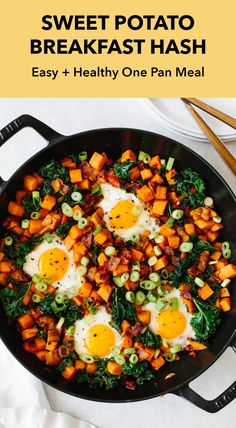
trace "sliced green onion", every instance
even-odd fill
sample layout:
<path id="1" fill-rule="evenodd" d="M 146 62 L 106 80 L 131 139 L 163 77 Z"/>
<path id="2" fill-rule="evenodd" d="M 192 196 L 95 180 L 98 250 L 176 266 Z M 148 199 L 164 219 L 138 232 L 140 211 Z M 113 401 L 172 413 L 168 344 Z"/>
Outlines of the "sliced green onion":
<path id="1" fill-rule="evenodd" d="M 74 192 L 72 192 L 71 196 L 72 200 L 76 202 L 80 202 L 81 201 L 83 197 L 81 193 L 76 191 Z"/>
<path id="2" fill-rule="evenodd" d="M 39 303 L 41 301 L 41 297 L 39 295 L 35 294 L 33 294 L 32 297 L 32 301 L 36 303 Z"/>
<path id="3" fill-rule="evenodd" d="M 80 263 L 82 263 L 80 264 L 84 266 L 87 267 L 89 263 L 89 259 L 87 257 L 83 256 Z"/>
<path id="4" fill-rule="evenodd" d="M 46 232 L 45 234 L 45 238 L 47 242 L 48 243 L 52 243 L 53 241 L 52 236 L 50 232 Z"/>
<path id="5" fill-rule="evenodd" d="M 212 219 L 215 223 L 219 223 L 218 224 L 222 222 L 222 218 L 219 216 L 215 216 L 217 217 L 213 217 Z"/>
<path id="6" fill-rule="evenodd" d="M 157 284 L 150 280 L 145 280 L 140 282 L 140 287 L 146 290 L 152 290 L 157 287 Z"/>
<path id="7" fill-rule="evenodd" d="M 184 214 L 184 211 L 179 209 L 177 209 L 173 211 L 171 215 L 174 219 L 178 220 L 182 218 Z"/>
<path id="8" fill-rule="evenodd" d="M 139 216 L 141 214 L 142 210 L 142 206 L 140 205 L 134 205 L 134 207 L 133 207 L 131 212 L 133 216 Z"/>
<path id="9" fill-rule="evenodd" d="M 83 151 L 79 153 L 79 159 L 81 162 L 86 160 L 87 158 L 87 152 L 85 151 Z"/>
<path id="10" fill-rule="evenodd" d="M 30 215 L 31 219 L 35 219 L 35 220 L 39 219 L 40 215 L 40 213 L 35 211 L 36 212 L 32 212 Z"/>
<path id="11" fill-rule="evenodd" d="M 131 272 L 130 276 L 130 280 L 133 282 L 137 282 L 138 281 L 140 277 L 140 273 L 138 271 L 135 271 Z"/>
<path id="12" fill-rule="evenodd" d="M 158 244 L 162 243 L 164 240 L 165 239 L 163 235 L 159 235 L 159 237 L 158 235 L 156 239 L 155 237 L 155 242 Z"/>
<path id="13" fill-rule="evenodd" d="M 131 354 L 129 358 L 129 362 L 134 365 L 138 362 L 138 358 L 137 354 Z"/>
<path id="14" fill-rule="evenodd" d="M 162 343 L 165 348 L 168 347 L 168 343 L 166 338 L 162 338 Z"/>
<path id="15" fill-rule="evenodd" d="M 118 356 L 114 356 L 114 359 L 116 363 L 122 366 L 125 362 L 125 359 L 123 355 L 116 355 Z"/>
<path id="16" fill-rule="evenodd" d="M 48 289 L 48 285 L 42 282 L 37 282 L 39 283 L 36 283 L 35 287 L 38 291 L 43 292 L 44 292 Z"/>
<path id="17" fill-rule="evenodd" d="M 112 349 L 112 354 L 114 357 L 119 355 L 120 353 L 120 348 L 117 346 L 113 346 Z"/>
<path id="18" fill-rule="evenodd" d="M 81 229 L 85 228 L 88 224 L 88 220 L 86 218 L 82 217 L 81 217 L 78 222 L 78 227 Z"/>
<path id="19" fill-rule="evenodd" d="M 165 353 L 164 356 L 165 360 L 169 362 L 173 362 L 176 358 L 176 355 L 174 353 L 168 352 L 170 353 Z"/>
<path id="20" fill-rule="evenodd" d="M 83 353 L 85 354 L 80 354 L 79 357 L 82 361 L 89 364 L 94 362 L 94 357 L 92 355 L 88 354 L 87 354 Z"/>
<path id="21" fill-rule="evenodd" d="M 178 310 L 179 308 L 179 299 L 176 297 L 172 297 L 171 300 L 171 305 L 173 309 L 174 310 Z"/>
<path id="22" fill-rule="evenodd" d="M 5 236 L 5 245 L 7 246 L 11 246 L 13 242 L 13 240 L 11 236 L 7 236 L 6 238 Z"/>
<path id="23" fill-rule="evenodd" d="M 67 329 L 66 334 L 66 336 L 73 336 L 75 332 L 75 327 L 76 326 L 72 325 Z"/>
<path id="24" fill-rule="evenodd" d="M 92 187 L 91 192 L 92 195 L 96 195 L 101 193 L 101 188 L 97 183 L 96 185 Z"/>
<path id="25" fill-rule="evenodd" d="M 82 277 L 86 275 L 87 271 L 87 267 L 86 267 L 82 265 L 77 268 L 77 272 L 81 277 L 82 275 Z"/>
<path id="26" fill-rule="evenodd" d="M 167 293 L 164 291 L 166 291 L 163 287 L 159 286 L 157 290 L 159 296 L 163 296 Z"/>
<path id="27" fill-rule="evenodd" d="M 41 203 L 41 199 L 39 191 L 33 191 L 32 193 L 32 197 L 34 205 L 40 204 Z"/>
<path id="28" fill-rule="evenodd" d="M 59 356 L 63 358 L 66 358 L 69 354 L 70 352 L 68 348 L 66 347 L 68 346 L 62 345 L 58 348 L 58 350 Z"/>
<path id="29" fill-rule="evenodd" d="M 227 287 L 231 282 L 231 280 L 229 279 L 224 279 L 221 284 L 221 287 Z"/>
<path id="30" fill-rule="evenodd" d="M 38 283 L 43 281 L 43 279 L 40 275 L 36 274 L 34 274 L 32 278 L 32 280 L 34 283 Z"/>
<path id="31" fill-rule="evenodd" d="M 135 270 L 140 271 L 140 262 L 138 261 L 134 261 L 132 264 L 132 270 L 135 271 Z"/>
<path id="32" fill-rule="evenodd" d="M 138 291 L 135 295 L 135 303 L 139 305 L 141 305 L 144 301 L 146 297 L 144 293 L 142 291 Z"/>
<path id="33" fill-rule="evenodd" d="M 175 158 L 171 157 L 169 157 L 166 165 L 166 170 L 169 171 L 172 169 L 175 161 Z"/>
<path id="34" fill-rule="evenodd" d="M 131 303 L 134 303 L 135 299 L 135 295 L 133 291 L 127 291 L 125 295 L 126 300 Z"/>
<path id="35" fill-rule="evenodd" d="M 22 219 L 21 226 L 23 229 L 27 229 L 29 226 L 29 220 L 28 219 L 24 219 L 23 221 Z"/>
<path id="36" fill-rule="evenodd" d="M 196 285 L 200 286 L 198 287 L 203 287 L 205 283 L 201 278 L 197 277 L 195 277 L 194 281 Z"/>
<path id="37" fill-rule="evenodd" d="M 222 251 L 230 248 L 230 243 L 228 241 L 224 241 L 222 244 Z"/>
<path id="38" fill-rule="evenodd" d="M 162 253 L 161 248 L 160 250 L 159 246 L 155 245 L 157 246 L 154 246 L 154 251 L 157 256 L 160 256 Z"/>
<path id="39" fill-rule="evenodd" d="M 113 281 L 118 287 L 122 287 L 124 284 L 122 281 L 120 276 L 115 276 L 113 277 Z"/>
<path id="40" fill-rule="evenodd" d="M 147 298 L 149 302 L 156 302 L 157 300 L 157 296 L 150 291 L 149 291 L 147 295 Z"/>
<path id="41" fill-rule="evenodd" d="M 152 232 L 149 236 L 150 241 L 151 240 L 157 238 L 159 236 L 159 232 L 158 231 L 154 231 L 156 232 Z"/>
<path id="42" fill-rule="evenodd" d="M 61 329 L 61 328 L 63 325 L 65 321 L 65 318 L 63 317 L 61 317 L 58 322 L 56 326 L 56 327 L 58 330 Z"/>
<path id="43" fill-rule="evenodd" d="M 123 285 L 129 278 L 129 274 L 130 273 L 126 272 L 122 274 L 120 278 Z"/>
<path id="44" fill-rule="evenodd" d="M 78 289 L 77 286 L 73 285 L 75 286 L 71 286 L 68 291 L 70 296 L 71 296 L 71 297 L 76 295 L 78 293 Z"/>
<path id="45" fill-rule="evenodd" d="M 170 348 L 170 352 L 174 354 L 180 352 L 182 348 L 181 345 L 176 345 L 171 347 Z"/>
<path id="46" fill-rule="evenodd" d="M 73 210 L 73 218 L 75 221 L 79 221 L 79 220 L 82 216 L 81 210 L 80 212 L 78 209 L 74 209 L 76 210 Z"/>
<path id="47" fill-rule="evenodd" d="M 55 297 L 55 299 L 56 303 L 61 304 L 63 304 L 67 298 L 62 294 L 57 294 Z"/>
<path id="48" fill-rule="evenodd" d="M 73 217 L 73 215 L 74 213 L 72 208 L 68 203 L 64 202 L 64 204 L 63 202 L 61 206 L 62 212 L 62 213 L 68 217 Z"/>
<path id="49" fill-rule="evenodd" d="M 222 252 L 223 256 L 225 259 L 229 259 L 231 257 L 231 253 L 230 244 L 228 241 L 226 241 L 222 243 Z"/>
<path id="50" fill-rule="evenodd" d="M 65 310 L 67 307 L 67 305 L 66 304 L 62 305 L 59 308 L 57 305 L 56 301 L 53 301 L 51 304 L 51 308 L 52 308 L 54 313 L 56 314 L 60 312 Z"/>
<path id="51" fill-rule="evenodd" d="M 165 159 L 161 159 L 161 162 L 160 160 L 162 167 L 164 167 L 166 166 L 166 160 Z"/>
<path id="52" fill-rule="evenodd" d="M 160 349 L 156 349 L 155 353 L 154 354 L 154 358 L 157 358 L 161 351 Z"/>
<path id="53" fill-rule="evenodd" d="M 179 246 L 181 252 L 188 253 L 186 252 L 191 252 L 193 248 L 193 243 L 189 242 L 183 242 L 180 246 L 180 248 Z"/>
<path id="54" fill-rule="evenodd" d="M 167 304 L 164 300 L 158 299 L 156 303 L 156 306 L 158 310 L 160 310 L 164 309 L 167 305 Z"/>
<path id="55" fill-rule="evenodd" d="M 151 160 L 151 156 L 148 153 L 141 151 L 139 153 L 138 160 L 145 162 L 143 163 L 147 163 Z"/>
<path id="56" fill-rule="evenodd" d="M 130 240 L 134 243 L 138 243 L 139 241 L 139 235 L 135 233 L 133 233 L 132 235 L 131 233 Z"/>
<path id="57" fill-rule="evenodd" d="M 105 248 L 104 252 L 106 256 L 112 256 L 114 255 L 116 251 L 115 247 L 111 246 L 109 246 Z"/>
<path id="58" fill-rule="evenodd" d="M 212 198 L 210 197 L 206 197 L 204 200 L 204 202 L 205 206 L 209 207 L 213 206 L 214 202 Z"/>
<path id="59" fill-rule="evenodd" d="M 148 264 L 149 266 L 153 266 L 157 263 L 157 259 L 158 260 L 156 256 L 151 256 L 148 260 Z"/>
<path id="60" fill-rule="evenodd" d="M 137 351 L 136 350 L 134 347 L 132 347 L 124 349 L 124 355 L 128 355 L 133 354 Z"/>
<path id="61" fill-rule="evenodd" d="M 94 231 L 93 232 L 93 236 L 96 236 L 102 229 L 101 225 L 97 225 Z"/>
<path id="62" fill-rule="evenodd" d="M 168 278 L 169 274 L 166 268 L 165 268 L 161 270 L 161 277 L 165 280 Z"/>
<path id="63" fill-rule="evenodd" d="M 151 281 L 155 283 L 159 283 L 161 280 L 160 275 L 157 273 L 153 272 L 149 274 L 149 278 Z"/>
<path id="64" fill-rule="evenodd" d="M 207 264 L 211 265 L 214 265 L 218 263 L 218 261 L 214 260 L 211 261 Z"/>
<path id="65" fill-rule="evenodd" d="M 168 227 L 173 227 L 175 222 L 175 219 L 172 217 L 170 217 L 166 223 Z"/>

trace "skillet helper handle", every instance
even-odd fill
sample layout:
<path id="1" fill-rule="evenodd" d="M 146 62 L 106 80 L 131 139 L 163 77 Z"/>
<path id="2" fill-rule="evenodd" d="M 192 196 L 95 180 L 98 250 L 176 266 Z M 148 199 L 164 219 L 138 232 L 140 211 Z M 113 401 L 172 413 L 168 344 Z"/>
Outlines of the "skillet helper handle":
<path id="1" fill-rule="evenodd" d="M 25 115 L 21 116 L 14 120 L 6 126 L 0 131 L 0 147 L 8 140 L 14 135 L 22 129 L 26 127 L 31 127 L 37 132 L 44 138 L 48 141 L 48 145 L 59 139 L 62 135 L 58 133 L 47 125 L 30 115 Z"/>
<path id="2" fill-rule="evenodd" d="M 175 394 L 181 397 L 186 399 L 191 402 L 198 407 L 210 413 L 215 413 L 217 412 L 226 406 L 232 401 L 236 398 L 236 380 L 222 393 L 216 398 L 212 400 L 207 400 L 202 397 L 197 393 L 190 388 L 189 385 L 183 387 L 178 390 Z M 230 345 L 236 353 L 236 337 L 234 337 Z"/>

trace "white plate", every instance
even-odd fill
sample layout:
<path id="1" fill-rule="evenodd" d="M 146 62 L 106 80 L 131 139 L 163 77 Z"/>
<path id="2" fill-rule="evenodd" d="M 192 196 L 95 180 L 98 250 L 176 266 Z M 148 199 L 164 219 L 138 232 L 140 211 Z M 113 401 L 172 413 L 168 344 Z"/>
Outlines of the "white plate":
<path id="1" fill-rule="evenodd" d="M 180 99 L 176 98 L 152 98 L 143 100 L 149 108 L 153 112 L 156 119 L 173 131 L 204 141 L 206 138 L 199 128 L 192 117 L 189 113 Z M 236 131 L 232 128 L 215 118 L 199 109 L 197 109 L 200 114 L 207 123 L 220 138 L 225 141 L 229 141 L 236 138 Z M 236 98 L 210 98 L 212 99 L 204 98 L 203 101 L 212 106 L 236 118 Z"/>

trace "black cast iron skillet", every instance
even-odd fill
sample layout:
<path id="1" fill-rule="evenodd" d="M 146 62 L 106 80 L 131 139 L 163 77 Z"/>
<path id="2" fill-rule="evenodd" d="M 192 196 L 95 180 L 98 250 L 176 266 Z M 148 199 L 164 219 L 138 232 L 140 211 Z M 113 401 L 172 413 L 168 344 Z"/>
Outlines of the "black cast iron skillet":
<path id="1" fill-rule="evenodd" d="M 37 169 L 44 163 L 54 158 L 61 158 L 72 152 L 77 152 L 85 150 L 91 153 L 96 150 L 101 152 L 105 151 L 112 159 L 117 159 L 124 150 L 130 148 L 136 151 L 142 150 L 153 155 L 159 154 L 163 157 L 173 156 L 176 160 L 177 169 L 191 167 L 199 171 L 206 181 L 209 194 L 214 198 L 217 207 L 223 217 L 225 226 L 223 233 L 223 239 L 231 241 L 234 257 L 236 253 L 236 227 L 235 223 L 236 209 L 236 201 L 235 197 L 225 181 L 221 177 L 205 160 L 189 149 L 169 138 L 143 130 L 117 128 L 93 130 L 70 136 L 62 136 L 38 120 L 28 115 L 23 115 L 4 128 L 0 133 L 0 146 L 21 129 L 28 126 L 33 128 L 48 141 L 48 146 L 30 159 L 6 182 L 0 179 L 0 209 L 2 221 L 7 213 L 8 202 L 13 198 L 16 191 L 21 185 L 23 176 Z M 232 297 L 232 310 L 223 316 L 223 323 L 213 338 L 208 349 L 197 353 L 196 357 L 192 358 L 184 354 L 178 362 L 167 364 L 157 373 L 155 381 L 140 386 L 134 391 L 121 388 L 110 391 L 90 389 L 87 385 L 77 385 L 63 379 L 41 363 L 32 355 L 23 350 L 20 336 L 14 326 L 9 326 L 5 318 L 1 314 L 0 323 L 0 334 L 3 341 L 14 356 L 32 373 L 46 383 L 66 393 L 86 399 L 105 402 L 127 402 L 151 398 L 169 392 L 185 398 L 197 406 L 209 412 L 213 413 L 218 411 L 232 401 L 236 396 L 236 381 L 223 393 L 214 400 L 207 401 L 189 387 L 189 383 L 209 367 L 222 353 L 230 345 L 236 353 L 236 288 L 234 284 L 231 289 Z M 175 376 L 165 380 L 166 375 L 171 372 L 175 372 Z"/>

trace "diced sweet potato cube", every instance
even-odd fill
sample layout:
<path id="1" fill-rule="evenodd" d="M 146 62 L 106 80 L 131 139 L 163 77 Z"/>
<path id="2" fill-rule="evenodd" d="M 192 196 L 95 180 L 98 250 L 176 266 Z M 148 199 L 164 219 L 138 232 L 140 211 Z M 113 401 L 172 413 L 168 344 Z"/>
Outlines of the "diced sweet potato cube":
<path id="1" fill-rule="evenodd" d="M 56 198 L 53 196 L 49 195 L 45 195 L 45 197 L 44 197 L 41 205 L 42 209 L 44 209 L 50 211 L 52 210 L 56 203 Z"/>
<path id="2" fill-rule="evenodd" d="M 86 369 L 87 373 L 92 374 L 94 374 L 95 373 L 97 369 L 97 365 L 96 362 L 92 362 L 94 363 L 87 363 L 86 365 Z"/>
<path id="3" fill-rule="evenodd" d="M 206 283 L 205 284 L 203 287 L 199 288 L 198 293 L 199 297 L 200 297 L 204 300 L 208 299 L 213 293 L 214 295 L 214 292 L 210 286 Z"/>
<path id="4" fill-rule="evenodd" d="M 38 182 L 37 178 L 32 175 L 26 175 L 24 178 L 24 186 L 27 190 L 32 191 L 36 190 L 38 186 Z"/>
<path id="5" fill-rule="evenodd" d="M 154 183 L 162 184 L 164 182 L 164 178 L 158 173 L 155 173 L 151 180 L 151 182 L 156 182 Z"/>
<path id="6" fill-rule="evenodd" d="M 133 181 L 137 181 L 135 180 L 139 179 L 140 175 L 140 171 L 138 167 L 134 167 L 134 168 L 129 169 L 129 173 L 130 179 Z"/>
<path id="7" fill-rule="evenodd" d="M 144 324 L 149 324 L 150 322 L 151 316 L 151 312 L 148 310 L 144 310 L 140 311 L 137 315 L 138 319 Z"/>
<path id="8" fill-rule="evenodd" d="M 74 366 L 70 365 L 71 366 L 66 366 L 64 370 L 61 373 L 62 377 L 66 379 L 67 380 L 71 381 L 73 379 L 77 372 L 77 370 Z"/>
<path id="9" fill-rule="evenodd" d="M 152 167 L 157 169 L 161 168 L 161 161 L 160 156 L 154 156 L 154 158 L 153 156 L 149 162 L 150 166 L 152 166 Z"/>
<path id="10" fill-rule="evenodd" d="M 148 168 L 146 168 L 141 171 L 141 176 L 144 181 L 150 180 L 151 179 L 153 175 L 151 170 Z"/>
<path id="11" fill-rule="evenodd" d="M 153 214 L 159 215 L 163 215 L 166 209 L 168 202 L 167 200 L 155 200 L 153 206 L 152 210 Z"/>
<path id="12" fill-rule="evenodd" d="M 98 257 L 97 261 L 98 261 L 99 266 L 103 266 L 108 260 L 107 256 L 102 252 L 101 252 Z"/>
<path id="13" fill-rule="evenodd" d="M 133 249 L 131 250 L 132 258 L 135 261 L 141 261 L 144 257 L 142 252 L 135 249 Z"/>
<path id="14" fill-rule="evenodd" d="M 224 287 L 220 289 L 219 297 L 222 298 L 226 297 L 230 297 L 230 294 L 228 289 L 226 288 L 228 287 Z"/>
<path id="15" fill-rule="evenodd" d="M 83 370 L 85 367 L 85 362 L 81 360 L 79 360 L 79 359 L 75 361 L 75 368 L 78 370 Z"/>
<path id="16" fill-rule="evenodd" d="M 25 330 L 29 328 L 34 325 L 34 320 L 31 316 L 31 315 L 27 313 L 19 316 L 17 321 L 22 330 Z"/>
<path id="17" fill-rule="evenodd" d="M 130 333 L 128 331 L 124 336 L 122 343 L 122 347 L 123 349 L 132 347 L 133 343 L 133 341 Z"/>
<path id="18" fill-rule="evenodd" d="M 195 227 L 193 223 L 186 223 L 184 226 L 185 230 L 188 235 L 192 235 L 195 234 Z"/>
<path id="19" fill-rule="evenodd" d="M 108 302 L 109 299 L 112 291 L 112 287 L 108 284 L 105 284 L 103 285 L 99 288 L 98 293 L 102 298 L 104 301 Z"/>
<path id="20" fill-rule="evenodd" d="M 159 356 L 151 361 L 152 368 L 155 370 L 159 370 L 165 363 L 165 359 L 160 355 Z"/>
<path id="21" fill-rule="evenodd" d="M 197 351 L 206 349 L 207 347 L 203 344 L 199 342 L 191 340 L 190 342 L 190 346 L 191 345 L 193 349 Z"/>
<path id="22" fill-rule="evenodd" d="M 180 238 L 178 236 L 174 235 L 170 236 L 167 237 L 168 241 L 169 247 L 173 249 L 177 249 L 179 246 L 180 242 Z"/>
<path id="23" fill-rule="evenodd" d="M 220 269 L 219 276 L 219 278 L 223 281 L 225 279 L 232 279 L 236 277 L 236 265 L 230 263 Z"/>
<path id="24" fill-rule="evenodd" d="M 136 162 L 137 158 L 136 154 L 131 150 L 129 149 L 122 153 L 121 160 L 121 162 L 125 162 L 127 160 L 131 160 L 135 162 Z"/>
<path id="25" fill-rule="evenodd" d="M 11 201 L 8 206 L 8 212 L 12 215 L 16 216 L 21 217 L 24 215 L 24 207 L 21 205 L 13 201 Z"/>
<path id="26" fill-rule="evenodd" d="M 78 188 L 81 190 L 90 190 L 91 186 L 91 181 L 88 179 L 84 179 L 80 182 L 79 183 Z"/>
<path id="27" fill-rule="evenodd" d="M 64 242 L 63 240 L 65 247 L 68 249 L 66 250 L 71 250 L 73 246 L 75 243 L 75 239 L 73 239 L 70 235 L 66 235 L 68 236 L 64 239 Z"/>
<path id="28" fill-rule="evenodd" d="M 89 162 L 90 165 L 94 168 L 98 170 L 101 170 L 103 167 L 106 161 L 106 159 L 104 155 L 96 152 L 94 152 Z"/>
<path id="29" fill-rule="evenodd" d="M 223 297 L 220 301 L 220 306 L 223 312 L 226 312 L 231 310 L 231 305 L 230 298 L 228 297 L 224 298 Z"/>
<path id="30" fill-rule="evenodd" d="M 107 236 L 105 232 L 106 231 L 100 231 L 99 234 L 98 232 L 94 238 L 94 241 L 99 244 L 101 245 L 105 243 L 104 242 L 107 240 Z"/>
<path id="31" fill-rule="evenodd" d="M 160 233 L 161 234 L 166 237 L 171 236 L 176 234 L 176 232 L 174 228 L 170 228 L 167 224 L 165 224 L 161 226 Z"/>
<path id="32" fill-rule="evenodd" d="M 129 268 L 128 265 L 124 264 L 119 264 L 115 271 L 113 271 L 113 276 L 117 276 L 122 274 L 126 272 L 128 272 Z"/>
<path id="33" fill-rule="evenodd" d="M 122 366 L 118 364 L 114 361 L 108 361 L 107 366 L 107 371 L 113 375 L 119 375 L 121 374 Z"/>
<path id="34" fill-rule="evenodd" d="M 148 202 L 155 198 L 154 197 L 152 190 L 146 185 L 144 185 L 136 191 L 138 197 L 145 202 Z"/>
<path id="35" fill-rule="evenodd" d="M 68 234 L 75 240 L 79 239 L 82 235 L 83 233 L 81 229 L 79 228 L 77 224 L 76 224 L 74 225 L 70 228 L 70 229 Z"/>
<path id="36" fill-rule="evenodd" d="M 167 187 L 165 186 L 158 185 L 156 189 L 155 195 L 157 199 L 166 200 L 167 196 Z"/>
<path id="37" fill-rule="evenodd" d="M 69 173 L 71 182 L 74 183 L 81 182 L 82 180 L 82 174 L 81 169 L 72 169 L 74 170 L 70 170 Z"/>
<path id="38" fill-rule="evenodd" d="M 158 259 L 158 260 L 154 266 L 153 265 L 153 270 L 156 271 L 160 270 L 167 266 L 168 264 L 168 259 L 166 255 L 165 255 Z"/>
<path id="39" fill-rule="evenodd" d="M 81 298 L 85 299 L 89 298 L 90 295 L 92 291 L 92 284 L 88 282 L 84 282 L 81 287 L 79 291 L 79 294 Z"/>

